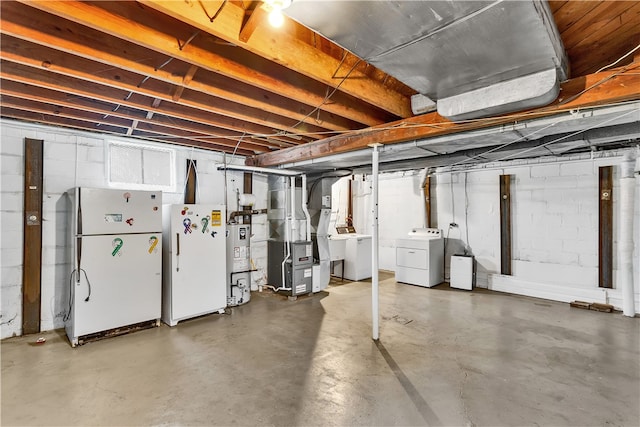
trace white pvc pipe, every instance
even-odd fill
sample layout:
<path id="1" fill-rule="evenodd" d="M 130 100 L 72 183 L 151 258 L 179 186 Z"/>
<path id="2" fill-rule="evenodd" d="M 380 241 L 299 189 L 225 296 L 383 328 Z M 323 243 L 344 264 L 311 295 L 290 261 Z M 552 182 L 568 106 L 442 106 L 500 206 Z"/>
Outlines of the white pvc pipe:
<path id="1" fill-rule="evenodd" d="M 373 193 L 372 214 L 373 221 L 372 226 L 372 337 L 376 342 L 379 338 L 379 274 L 378 270 L 379 260 L 379 247 L 378 224 L 378 193 L 379 155 L 378 148 L 379 144 L 374 144 L 372 156 L 372 191 Z"/>
<path id="2" fill-rule="evenodd" d="M 306 174 L 302 174 L 302 209 L 304 213 L 306 221 L 306 241 L 311 241 L 311 222 L 307 204 L 308 197 L 307 190 L 307 179 Z"/>
<path id="3" fill-rule="evenodd" d="M 279 290 L 289 290 L 292 288 L 287 288 L 286 284 L 286 280 L 285 267 L 287 261 L 291 255 L 291 216 L 290 214 L 286 216 L 285 237 L 285 244 L 286 254 L 281 264 L 281 286 L 275 290 L 276 292 Z M 285 213 L 286 211 L 286 202 L 285 204 Z M 286 177 L 285 180 L 286 185 Z"/>
<path id="4" fill-rule="evenodd" d="M 619 278 L 622 295 L 623 315 L 630 317 L 635 317 L 634 285 L 633 278 L 633 248 L 634 244 L 633 233 L 635 180 L 633 175 L 635 163 L 635 159 L 632 152 L 627 152 L 624 157 L 621 166 L 620 193 L 620 219 L 618 253 L 620 265 Z"/>
<path id="5" fill-rule="evenodd" d="M 290 179 L 290 193 L 291 225 L 291 241 L 299 240 L 297 238 L 296 210 L 296 199 L 295 195 L 296 189 L 296 178 L 292 176 Z"/>
<path id="6" fill-rule="evenodd" d="M 226 159 L 225 163 L 217 165 L 217 170 L 231 170 L 251 172 L 260 173 L 270 175 L 292 176 L 296 176 L 302 174 L 303 172 L 294 170 L 269 168 L 252 166 L 230 164 L 226 164 Z"/>

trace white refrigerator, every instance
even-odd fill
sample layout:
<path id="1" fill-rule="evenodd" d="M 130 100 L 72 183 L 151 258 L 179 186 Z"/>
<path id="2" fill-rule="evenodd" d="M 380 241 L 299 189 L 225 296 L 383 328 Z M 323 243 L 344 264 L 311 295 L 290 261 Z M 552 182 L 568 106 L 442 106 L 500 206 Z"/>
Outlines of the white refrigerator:
<path id="1" fill-rule="evenodd" d="M 159 323 L 161 311 L 162 283 L 162 192 L 83 188 L 75 188 L 69 192 L 72 209 L 72 271 L 70 276 L 69 311 L 65 324 L 65 328 L 71 344 L 75 346 L 96 334 L 145 322 Z"/>
<path id="2" fill-rule="evenodd" d="M 171 326 L 176 325 L 179 321 L 215 312 L 223 312 L 227 305 L 226 260 L 226 227 L 225 222 L 226 214 L 224 205 L 189 204 L 191 205 L 164 205 L 164 235 L 163 258 L 164 262 L 162 316 L 162 321 Z"/>

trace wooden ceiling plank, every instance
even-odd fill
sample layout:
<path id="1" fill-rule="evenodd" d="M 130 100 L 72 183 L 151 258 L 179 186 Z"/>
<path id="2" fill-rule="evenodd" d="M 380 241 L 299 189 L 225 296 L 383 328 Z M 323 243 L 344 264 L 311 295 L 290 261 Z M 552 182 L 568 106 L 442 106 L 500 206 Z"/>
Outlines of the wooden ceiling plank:
<path id="1" fill-rule="evenodd" d="M 139 0 L 139 2 L 225 40 L 238 45 L 256 54 L 292 69 L 335 88 L 342 81 L 333 77 L 334 72 L 339 66 L 339 61 L 290 35 L 284 30 L 270 28 L 265 22 L 254 29 L 254 35 L 245 43 L 239 39 L 244 17 L 244 9 L 231 4 L 224 7 L 213 25 L 202 12 L 197 4 L 162 0 Z M 340 85 L 340 90 L 386 110 L 400 117 L 412 117 L 410 102 L 407 97 L 379 83 L 356 71 Z M 287 25 L 298 25 L 293 20 L 288 20 Z"/>
<path id="2" fill-rule="evenodd" d="M 626 10 L 635 4 L 635 2 L 619 1 L 603 1 L 597 3 L 596 7 L 591 10 L 588 14 L 584 15 L 579 19 L 566 31 L 562 34 L 562 38 L 565 49 L 570 49 L 584 39 L 585 35 L 595 32 L 620 15 Z"/>
<path id="3" fill-rule="evenodd" d="M 212 72 L 217 73 L 255 87 L 259 90 L 267 90 L 274 95 L 281 94 L 306 105 L 317 106 L 325 99 L 323 94 L 310 92 L 304 87 L 298 87 L 258 71 L 250 69 L 226 58 L 192 44 L 180 50 L 174 36 L 165 33 L 149 27 L 138 24 L 118 15 L 109 12 L 95 4 L 90 4 L 72 1 L 28 0 L 24 4 L 105 33 L 120 39 L 142 45 L 146 48 L 176 58 Z M 354 105 L 345 105 L 338 103 L 325 103 L 320 109 L 368 125 L 381 123 L 378 119 L 374 119 L 365 110 L 361 110 Z M 147 75 L 162 74 L 157 71 L 142 73 Z M 274 102 L 272 107 L 265 107 L 267 111 L 278 106 Z M 7 2 L 1 2 L 4 9 Z M 233 9 L 240 9 L 235 5 Z M 200 12 L 204 18 L 204 13 Z"/>
<path id="4" fill-rule="evenodd" d="M 115 88 L 156 98 L 172 101 L 171 88 L 164 83 L 149 80 L 142 87 L 138 83 L 141 77 L 127 72 L 104 73 L 104 69 L 100 64 L 59 51 L 44 47 L 38 48 L 31 44 L 27 50 L 21 45 L 24 41 L 18 43 L 11 37 L 3 37 L 1 41 L 0 58 L 39 69 L 44 66 L 48 71 Z M 220 99 L 212 98 L 199 92 L 189 98 L 182 96 L 182 103 L 204 111 L 210 112 L 213 106 L 220 107 L 215 111 L 219 114 L 265 126 L 270 126 L 294 134 L 300 131 L 305 132 L 321 132 L 328 129 L 318 126 L 313 126 L 308 123 L 303 123 L 298 127 L 293 127 L 297 122 L 293 119 L 287 117 L 277 116 L 261 110 Z M 199 96 L 201 101 L 195 100 Z"/>
<path id="5" fill-rule="evenodd" d="M 125 105 L 139 109 L 149 109 L 150 102 L 143 98 L 138 101 L 135 96 L 125 100 L 126 94 L 123 90 L 118 94 L 117 90 L 107 88 L 103 86 L 62 76 L 57 76 L 31 68 L 20 66 L 3 60 L 0 64 L 0 77 L 13 81 L 59 91 L 87 98 L 91 98 L 113 103 L 117 105 Z M 156 113 L 163 114 L 170 117 L 175 117 L 207 124 L 220 128 L 248 134 L 269 135 L 273 134 L 273 129 L 223 117 L 177 104 L 169 103 L 164 104 L 152 110 Z M 287 137 L 282 140 L 288 141 Z"/>
<path id="6" fill-rule="evenodd" d="M 79 109 L 105 115 L 109 115 L 129 120 L 134 120 L 156 126 L 167 128 L 166 132 L 174 135 L 173 129 L 197 133 L 203 136 L 227 139 L 235 142 L 240 138 L 241 134 L 188 121 L 177 118 L 168 118 L 159 114 L 152 118 L 142 115 L 142 111 L 138 114 L 132 114 L 127 111 L 127 107 L 114 110 L 114 104 L 98 106 L 96 102 L 75 97 L 73 102 L 69 101 L 67 96 L 63 93 L 41 88 L 25 87 L 18 88 L 17 86 L 24 86 L 8 81 L 0 81 L 0 95 L 14 97 L 71 109 Z M 252 150 L 259 152 L 268 152 L 270 147 L 274 147 L 274 144 L 268 144 L 261 141 L 253 144 Z"/>
<path id="7" fill-rule="evenodd" d="M 581 19 L 599 4 L 595 1 L 565 1 L 555 10 L 552 9 L 555 23 L 561 35 L 566 31 L 570 30 L 571 26 Z M 553 1 L 549 3 L 552 5 Z"/>
<path id="8" fill-rule="evenodd" d="M 550 6 L 552 12 L 554 13 L 558 10 L 564 5 L 568 3 L 568 0 L 549 0 L 548 2 Z"/>
<path id="9" fill-rule="evenodd" d="M 614 72 L 604 72 L 570 80 L 562 84 L 561 97 L 549 106 L 508 115 L 460 123 L 451 122 L 435 113 L 430 113 L 403 120 L 380 127 L 376 127 L 318 141 L 301 146 L 270 153 L 265 153 L 248 160 L 248 163 L 259 166 L 274 166 L 367 148 L 369 144 L 375 143 L 390 144 L 484 128 L 528 120 L 534 118 L 547 117 L 566 111 L 640 99 L 640 75 L 633 69 L 617 76 Z M 585 92 L 585 88 L 592 88 Z"/>
<path id="10" fill-rule="evenodd" d="M 602 25 L 596 30 L 589 31 L 589 34 L 584 34 L 580 41 L 567 50 L 578 49 L 587 45 L 590 50 L 602 42 L 617 38 L 626 38 L 626 35 L 619 34 L 620 30 L 628 25 L 635 30 L 636 35 L 640 34 L 640 2 L 634 2 L 632 7 L 630 7 L 618 15 Z M 635 32 L 630 31 L 632 35 Z"/>
<path id="11" fill-rule="evenodd" d="M 573 50 L 568 52 L 570 57 L 575 57 L 576 59 L 572 60 L 572 65 L 578 75 L 584 75 L 595 72 L 602 68 L 611 64 L 619 59 L 637 46 L 640 40 L 639 33 L 640 27 L 631 27 L 616 33 L 617 38 L 605 39 L 602 41 L 598 41 L 596 45 L 589 48 L 589 56 L 582 53 L 577 53 Z M 617 67 L 627 65 L 633 62 L 633 58 L 631 54 L 614 66 Z"/>

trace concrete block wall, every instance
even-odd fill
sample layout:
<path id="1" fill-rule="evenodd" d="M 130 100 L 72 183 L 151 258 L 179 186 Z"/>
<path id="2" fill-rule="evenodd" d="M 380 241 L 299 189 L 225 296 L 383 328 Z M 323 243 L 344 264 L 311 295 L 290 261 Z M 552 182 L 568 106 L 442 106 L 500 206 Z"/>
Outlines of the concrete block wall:
<path id="1" fill-rule="evenodd" d="M 21 334 L 22 287 L 24 148 L 24 138 L 44 139 L 43 234 L 41 300 L 41 330 L 47 330 L 63 327 L 63 318 L 67 310 L 70 263 L 68 247 L 70 235 L 69 222 L 70 208 L 65 193 L 75 186 L 103 188 L 109 188 L 107 177 L 107 141 L 117 141 L 152 146 L 159 145 L 142 141 L 23 123 L 10 120 L 0 120 L 0 159 L 1 164 L 0 201 L 0 225 L 2 233 L 1 248 L 1 303 L 0 310 L 1 338 Z M 176 181 L 173 190 L 163 192 L 163 204 L 182 203 L 183 199 L 187 157 L 197 160 L 198 183 L 197 202 L 204 203 L 229 204 L 228 210 L 236 210 L 236 189 L 242 192 L 243 172 L 227 171 L 227 195 L 225 196 L 225 173 L 217 170 L 217 165 L 223 162 L 223 156 L 219 153 L 175 146 Z M 241 164 L 244 159 L 237 157 L 226 161 Z M 258 199 L 266 208 L 266 194 L 264 200 Z M 260 259 L 258 263 L 267 264 Z"/>
<path id="2" fill-rule="evenodd" d="M 518 288 L 523 282 L 532 289 L 530 295 L 542 295 L 546 298 L 565 300 L 567 295 L 573 295 L 570 289 L 599 293 L 598 283 L 598 167 L 614 165 L 613 207 L 614 211 L 614 289 L 606 291 L 606 301 L 621 308 L 618 274 L 617 242 L 619 219 L 618 196 L 621 152 L 609 152 L 601 157 L 575 156 L 569 159 L 550 158 L 505 162 L 472 169 L 453 171 L 440 169 L 432 176 L 433 223 L 447 238 L 445 276 L 449 277 L 449 256 L 466 250 L 475 256 L 477 264 L 477 287 L 491 287 L 492 277 L 500 274 L 499 175 L 512 174 L 512 274 L 505 282 L 507 291 L 518 293 Z M 395 270 L 395 239 L 405 236 L 410 227 L 422 226 L 423 202 L 419 189 L 420 171 L 413 172 L 381 174 L 379 182 L 379 201 L 380 267 L 389 270 Z M 640 179 L 636 179 L 634 272 L 636 299 L 636 310 L 640 313 L 640 264 L 638 255 L 640 243 Z M 357 207 L 361 211 L 354 214 L 354 218 L 365 217 L 366 226 L 370 228 L 370 202 Z M 558 290 L 557 296 L 553 294 L 554 285 Z M 542 290 L 537 294 L 536 286 Z"/>

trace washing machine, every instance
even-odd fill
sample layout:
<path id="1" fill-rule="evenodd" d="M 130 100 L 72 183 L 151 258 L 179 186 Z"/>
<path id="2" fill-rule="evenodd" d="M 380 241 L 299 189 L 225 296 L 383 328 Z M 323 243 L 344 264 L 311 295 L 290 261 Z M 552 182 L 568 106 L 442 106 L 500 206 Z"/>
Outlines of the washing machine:
<path id="1" fill-rule="evenodd" d="M 401 238 L 396 240 L 396 269 L 395 274 L 397 282 L 404 283 L 426 287 L 432 287 L 444 282 L 444 240 L 441 230 L 433 228 L 415 228 L 410 231 L 406 238 Z"/>
<path id="2" fill-rule="evenodd" d="M 342 263 L 334 265 L 333 275 L 342 277 L 347 280 L 356 281 L 364 280 L 372 277 L 372 235 L 357 234 L 354 227 L 337 227 L 338 234 L 330 236 L 330 253 L 332 247 L 334 254 L 340 253 L 343 257 Z"/>

